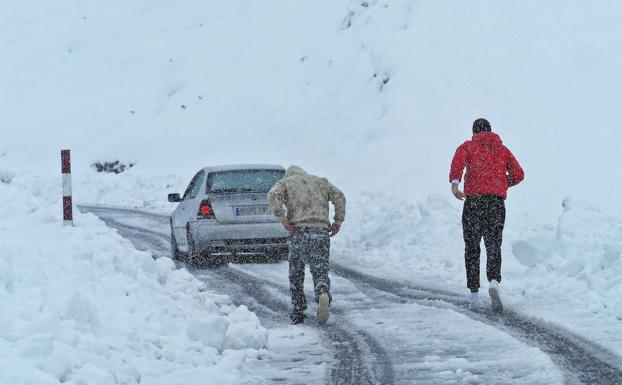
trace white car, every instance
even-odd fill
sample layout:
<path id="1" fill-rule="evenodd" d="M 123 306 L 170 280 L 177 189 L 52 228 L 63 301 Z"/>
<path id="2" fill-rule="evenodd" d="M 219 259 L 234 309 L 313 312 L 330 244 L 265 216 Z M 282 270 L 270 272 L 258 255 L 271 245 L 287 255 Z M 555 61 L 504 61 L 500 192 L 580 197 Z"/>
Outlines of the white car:
<path id="1" fill-rule="evenodd" d="M 203 168 L 192 178 L 182 198 L 179 194 L 168 194 L 168 202 L 180 202 L 170 217 L 172 254 L 177 259 L 187 258 L 191 264 L 209 266 L 222 264 L 232 260 L 253 261 L 260 259 L 286 259 L 288 254 L 288 240 L 289 234 L 273 214 L 267 200 L 267 192 L 284 176 L 285 168 L 277 165 L 229 165 Z"/>

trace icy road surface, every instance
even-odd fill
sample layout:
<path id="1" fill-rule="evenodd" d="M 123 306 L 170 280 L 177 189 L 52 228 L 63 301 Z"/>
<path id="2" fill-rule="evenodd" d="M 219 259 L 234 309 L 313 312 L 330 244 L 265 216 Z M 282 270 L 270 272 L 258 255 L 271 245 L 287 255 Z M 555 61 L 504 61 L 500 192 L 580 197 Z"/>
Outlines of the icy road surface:
<path id="1" fill-rule="evenodd" d="M 451 294 L 410 286 L 378 278 L 335 264 L 331 268 L 333 302 L 329 322 L 323 328 L 312 327 L 315 307 L 310 304 L 306 327 L 288 326 L 289 297 L 287 274 L 287 262 L 277 264 L 253 264 L 233 265 L 211 270 L 195 270 L 180 263 L 179 267 L 189 269 L 213 290 L 229 295 L 236 303 L 245 305 L 260 317 L 265 327 L 270 328 L 270 349 L 266 356 L 249 363 L 252 373 L 266 379 L 265 384 L 500 384 L 599 384 L 622 384 L 622 364 L 608 351 L 552 325 L 543 324 L 510 311 L 501 316 L 485 312 L 477 314 L 467 310 L 464 299 Z M 82 211 L 91 211 L 132 242 L 138 249 L 151 251 L 155 258 L 170 256 L 169 225 L 167 216 L 133 210 L 96 207 L 82 207 Z M 308 297 L 312 298 L 312 286 L 309 275 L 305 285 Z"/>

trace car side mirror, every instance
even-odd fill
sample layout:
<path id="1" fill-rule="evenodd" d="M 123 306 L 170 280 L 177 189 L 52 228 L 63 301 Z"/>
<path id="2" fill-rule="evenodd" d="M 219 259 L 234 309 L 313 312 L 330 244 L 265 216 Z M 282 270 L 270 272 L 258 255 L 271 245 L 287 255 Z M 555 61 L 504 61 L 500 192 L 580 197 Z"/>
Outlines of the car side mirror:
<path id="1" fill-rule="evenodd" d="M 170 193 L 172 194 L 168 194 L 168 201 L 171 202 L 180 202 L 181 200 L 180 194 L 176 193 Z"/>

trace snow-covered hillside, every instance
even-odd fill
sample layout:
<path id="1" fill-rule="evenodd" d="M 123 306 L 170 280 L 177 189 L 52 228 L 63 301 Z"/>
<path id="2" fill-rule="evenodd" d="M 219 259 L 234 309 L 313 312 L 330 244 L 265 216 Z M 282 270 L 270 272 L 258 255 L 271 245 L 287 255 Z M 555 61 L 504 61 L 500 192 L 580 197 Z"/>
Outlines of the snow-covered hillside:
<path id="1" fill-rule="evenodd" d="M 616 1 L 583 2 L 495 1 L 490 0 L 429 2 L 412 0 L 228 2 L 185 1 L 83 2 L 65 0 L 47 5 L 6 0 L 0 7 L 1 64 L 0 145 L 3 163 L 44 171 L 42 165 L 54 172 L 59 146 L 73 147 L 77 166 L 84 170 L 95 160 L 119 159 L 138 162 L 141 172 L 172 172 L 189 176 L 199 165 L 235 162 L 300 163 L 321 174 L 332 175 L 353 191 L 386 189 L 411 201 L 422 201 L 430 193 L 445 192 L 449 159 L 455 147 L 470 135 L 470 124 L 477 116 L 486 116 L 524 164 L 528 177 L 509 202 L 522 211 L 547 215 L 557 213 L 566 194 L 590 199 L 622 187 L 607 166 L 615 160 L 622 133 L 618 128 L 622 113 L 618 102 L 622 79 L 622 6 Z"/>
<path id="2" fill-rule="evenodd" d="M 298 163 L 311 172 L 327 176 L 348 194 L 348 219 L 334 247 L 335 257 L 376 274 L 463 291 L 464 281 L 460 205 L 449 193 L 448 168 L 455 147 L 469 138 L 473 119 L 486 116 L 526 169 L 526 182 L 510 191 L 504 249 L 504 293 L 512 307 L 586 335 L 622 355 L 622 205 L 617 197 L 622 181 L 615 173 L 622 141 L 620 95 L 622 87 L 622 5 L 619 1 L 515 1 L 317 0 L 258 2 L 231 0 L 224 2 L 151 0 L 95 2 L 68 0 L 41 3 L 10 0 L 0 2 L 0 175 L 2 194 L 24 200 L 14 205 L 3 199 L 0 241 L 2 264 L 13 264 L 13 278 L 0 271 L 10 303 L 19 303 L 9 287 L 26 270 L 45 277 L 59 269 L 42 257 L 73 258 L 90 250 L 75 250 L 70 254 L 50 250 L 50 240 L 23 237 L 38 264 L 18 265 L 19 226 L 43 222 L 51 228 L 60 224 L 49 207 L 61 191 L 52 187 L 60 171 L 59 149 L 72 148 L 76 200 L 83 202 L 137 207 L 167 212 L 174 207 L 164 201 L 166 192 L 181 192 L 193 173 L 204 165 L 230 163 Z M 114 160 L 137 164 L 119 176 L 95 173 L 92 162 Z M 101 224 L 86 215 L 81 223 L 86 238 L 102 230 Z M 145 274 L 157 274 L 152 265 Z"/>

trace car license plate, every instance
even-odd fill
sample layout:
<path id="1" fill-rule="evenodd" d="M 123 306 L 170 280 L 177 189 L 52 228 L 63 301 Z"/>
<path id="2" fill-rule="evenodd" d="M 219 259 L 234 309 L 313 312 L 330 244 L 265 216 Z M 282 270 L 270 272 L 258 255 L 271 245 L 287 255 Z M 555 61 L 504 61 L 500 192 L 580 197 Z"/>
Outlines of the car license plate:
<path id="1" fill-rule="evenodd" d="M 264 205 L 262 206 L 251 206 L 235 207 L 234 210 L 236 216 L 248 216 L 265 215 L 269 215 L 270 213 L 269 206 Z"/>

